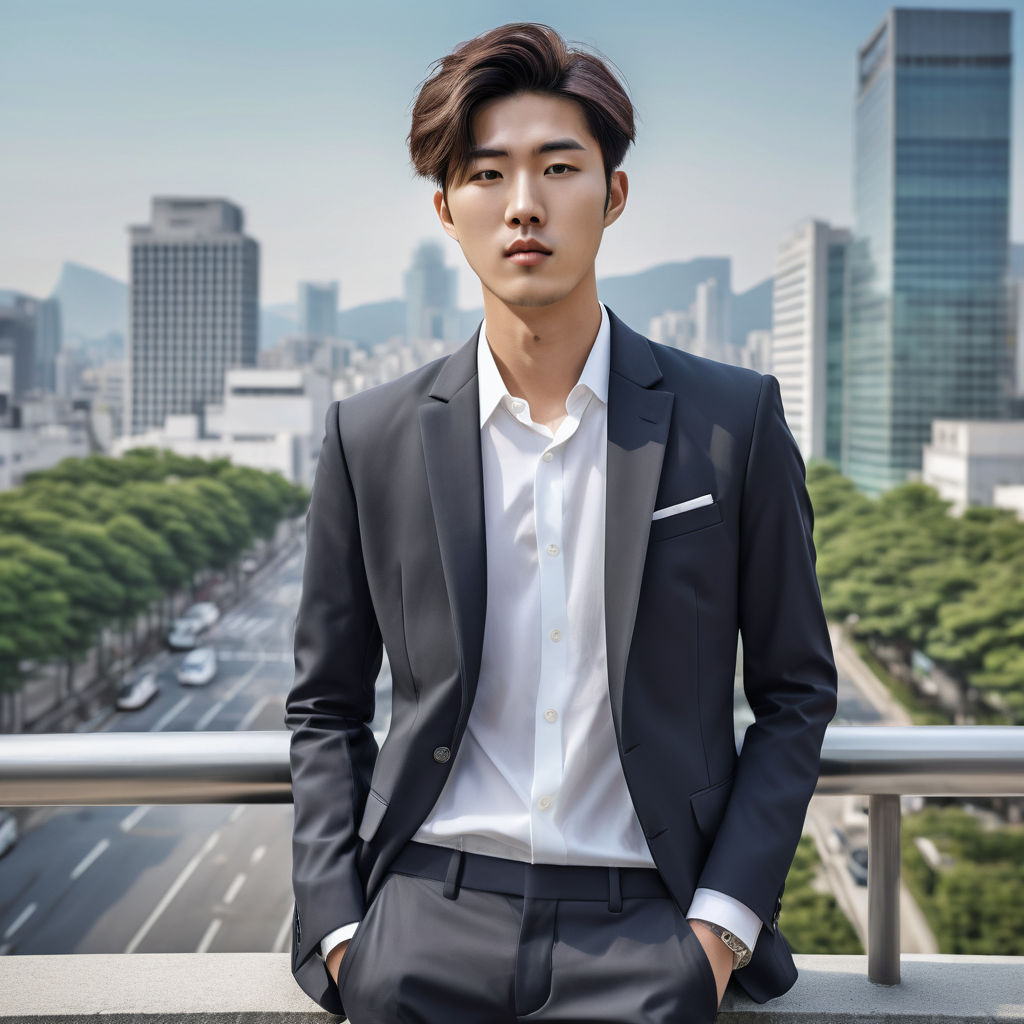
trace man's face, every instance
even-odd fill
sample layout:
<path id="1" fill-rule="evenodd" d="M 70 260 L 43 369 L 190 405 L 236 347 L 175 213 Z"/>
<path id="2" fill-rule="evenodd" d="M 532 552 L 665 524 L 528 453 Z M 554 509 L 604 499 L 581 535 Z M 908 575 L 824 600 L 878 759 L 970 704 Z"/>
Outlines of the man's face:
<path id="1" fill-rule="evenodd" d="M 446 200 L 439 189 L 434 198 L 435 208 L 448 234 L 459 242 L 466 259 L 486 290 L 508 305 L 543 306 L 563 300 L 592 275 L 604 228 L 617 219 L 624 206 L 627 187 L 625 172 L 617 171 L 612 175 L 610 203 L 605 211 L 606 181 L 601 149 L 589 130 L 581 107 L 573 100 L 549 94 L 525 92 L 484 102 L 472 119 L 473 148 L 467 169 L 458 179 L 449 181 Z M 509 254 L 509 247 L 518 241 L 541 246 L 546 254 Z"/>

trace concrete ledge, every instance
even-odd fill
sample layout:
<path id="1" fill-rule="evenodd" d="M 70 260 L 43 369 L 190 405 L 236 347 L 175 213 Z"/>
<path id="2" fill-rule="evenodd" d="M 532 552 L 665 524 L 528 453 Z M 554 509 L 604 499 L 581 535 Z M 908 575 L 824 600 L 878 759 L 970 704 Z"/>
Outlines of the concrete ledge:
<path id="1" fill-rule="evenodd" d="M 328 1024 L 340 1019 L 323 1011 L 298 988 L 290 974 L 288 954 L 206 954 L 109 954 L 0 957 L 0 1023 L 5 1024 L 132 1024 L 136 1022 L 206 1024 Z M 717 1020 L 722 1024 L 880 1024 L 1024 1021 L 1024 958 L 971 956 L 909 955 L 902 958 L 903 984 L 889 989 L 868 982 L 866 957 L 797 956 L 801 975 L 795 987 L 782 998 L 760 1006 L 730 990 Z"/>

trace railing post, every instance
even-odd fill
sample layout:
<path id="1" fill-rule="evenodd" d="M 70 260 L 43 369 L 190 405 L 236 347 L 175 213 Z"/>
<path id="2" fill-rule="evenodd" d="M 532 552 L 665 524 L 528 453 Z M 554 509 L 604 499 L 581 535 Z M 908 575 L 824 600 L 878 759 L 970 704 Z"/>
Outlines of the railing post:
<path id="1" fill-rule="evenodd" d="M 900 983 L 900 837 L 901 814 L 900 797 L 896 795 L 870 795 L 869 801 L 868 836 L 868 978 L 876 984 L 895 985 Z"/>

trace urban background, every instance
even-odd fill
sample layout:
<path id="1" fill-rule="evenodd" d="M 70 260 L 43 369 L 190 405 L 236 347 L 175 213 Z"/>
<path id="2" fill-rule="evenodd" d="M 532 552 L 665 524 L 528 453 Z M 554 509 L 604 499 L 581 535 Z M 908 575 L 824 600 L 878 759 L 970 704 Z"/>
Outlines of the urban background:
<path id="1" fill-rule="evenodd" d="M 598 291 L 618 315 L 659 342 L 778 376 L 790 427 L 807 462 L 821 587 L 841 677 L 840 724 L 1024 724 L 1024 240 L 1020 147 L 1024 102 L 1013 72 L 1022 12 L 967 3 L 887 8 L 884 2 L 653 4 L 623 21 L 618 4 L 496 4 L 485 21 L 468 2 L 403 15 L 399 38 L 393 5 L 182 3 L 157 5 L 0 0 L 8 46 L 0 78 L 0 540 L 0 728 L 3 732 L 280 729 L 292 665 L 290 646 L 303 559 L 302 523 L 328 404 L 449 352 L 473 332 L 483 312 L 474 279 L 432 215 L 430 184 L 413 179 L 403 147 L 411 101 L 431 62 L 460 41 L 503 21 L 539 19 L 609 55 L 623 71 L 641 115 L 627 212 L 604 239 Z M 285 950 L 291 933 L 290 807 L 209 807 L 0 809 L 0 953 Z M 1024 802 L 1012 800 L 904 800 L 903 951 L 1024 954 Z M 781 924 L 798 952 L 859 952 L 866 936 L 866 801 L 816 796 L 788 886 Z M 387 732 L 389 673 L 385 662 L 374 729 L 380 741 Z M 750 720 L 737 679 L 737 727 Z"/>

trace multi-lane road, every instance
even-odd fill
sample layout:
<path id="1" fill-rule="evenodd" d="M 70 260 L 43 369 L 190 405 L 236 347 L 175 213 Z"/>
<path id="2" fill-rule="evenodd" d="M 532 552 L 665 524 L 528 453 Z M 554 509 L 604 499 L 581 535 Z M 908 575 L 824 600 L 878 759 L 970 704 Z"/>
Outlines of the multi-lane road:
<path id="1" fill-rule="evenodd" d="M 293 808 L 289 805 L 176 805 L 38 808 L 22 815 L 20 842 L 0 860 L 0 953 L 228 952 L 283 951 L 288 948 L 292 911 L 290 844 Z M 299 546 L 255 575 L 244 598 L 201 638 L 218 650 L 219 669 L 214 681 L 202 687 L 181 687 L 174 674 L 183 655 L 163 652 L 145 667 L 155 670 L 162 691 L 143 710 L 113 714 L 95 731 L 208 731 L 284 729 L 284 701 L 293 676 L 292 642 L 304 549 Z M 832 829 L 845 823 L 842 799 L 816 797 L 807 823 L 824 857 L 829 883 L 862 935 L 866 929 L 866 896 L 845 871 L 845 853 L 826 847 Z M 836 636 L 841 698 L 837 724 L 893 724 L 899 713 L 886 706 L 884 688 L 858 676 L 866 672 Z M 928 950 L 934 943 L 917 910 L 904 895 L 904 950 Z M 382 742 L 390 712 L 390 676 L 386 661 L 378 685 L 378 706 L 373 729 Z"/>
<path id="2" fill-rule="evenodd" d="M 0 954 L 232 951 L 286 951 L 292 913 L 290 874 L 292 805 L 149 805 L 137 807 L 64 807 L 35 809 L 22 817 L 20 841 L 0 861 Z M 174 674 L 183 654 L 163 653 L 143 667 L 155 670 L 162 691 L 144 709 L 111 715 L 97 731 L 212 731 L 284 729 L 284 701 L 293 676 L 292 637 L 300 586 L 303 550 L 301 546 L 253 577 L 246 596 L 200 639 L 218 651 L 219 671 L 212 682 L 202 687 L 181 687 Z M 390 707 L 389 674 L 384 666 L 374 729 L 382 740 Z"/>

